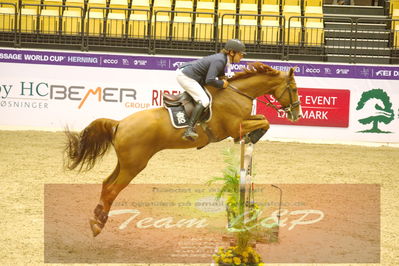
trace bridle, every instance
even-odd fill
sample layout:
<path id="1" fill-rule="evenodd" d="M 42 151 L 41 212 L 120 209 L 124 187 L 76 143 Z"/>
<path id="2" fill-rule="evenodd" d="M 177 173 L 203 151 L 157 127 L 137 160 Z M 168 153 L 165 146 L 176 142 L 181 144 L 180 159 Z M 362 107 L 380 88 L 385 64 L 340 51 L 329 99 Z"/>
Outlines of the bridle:
<path id="1" fill-rule="evenodd" d="M 290 87 L 288 81 L 286 87 L 283 92 L 280 96 L 276 98 L 276 101 L 280 102 L 279 101 L 284 95 L 288 90 L 290 100 L 290 104 L 287 106 L 281 106 L 280 108 L 273 104 L 270 100 L 265 94 L 264 97 L 268 102 L 268 104 L 267 105 L 271 107 L 277 111 L 277 112 L 281 112 L 279 111 L 282 110 L 286 113 L 291 113 L 294 108 L 298 107 L 301 103 L 299 100 L 293 102 L 292 91 Z"/>
<path id="2" fill-rule="evenodd" d="M 252 101 L 255 100 L 264 104 L 269 107 L 273 108 L 274 109 L 278 112 L 283 111 L 288 114 L 291 114 L 293 109 L 299 106 L 300 104 L 300 100 L 293 102 L 292 91 L 290 87 L 288 82 L 287 81 L 287 85 L 282 94 L 278 97 L 275 99 L 278 101 L 282 98 L 284 94 L 288 91 L 290 100 L 290 104 L 287 106 L 283 106 L 279 107 L 272 103 L 269 98 L 265 95 L 264 94 L 264 98 L 268 101 L 267 102 L 251 96 L 243 92 L 236 87 L 230 84 L 227 86 L 229 87 L 234 91 L 239 94 L 244 96 L 252 100 Z"/>

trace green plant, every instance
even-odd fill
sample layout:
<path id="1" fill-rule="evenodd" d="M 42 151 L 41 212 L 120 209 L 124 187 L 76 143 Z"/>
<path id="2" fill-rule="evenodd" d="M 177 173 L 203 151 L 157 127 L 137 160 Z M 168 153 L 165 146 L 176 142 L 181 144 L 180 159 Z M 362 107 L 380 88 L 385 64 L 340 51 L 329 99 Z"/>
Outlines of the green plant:
<path id="1" fill-rule="evenodd" d="M 227 196 L 227 202 L 226 206 L 228 227 L 228 231 L 231 232 L 236 233 L 236 237 L 238 246 L 234 249 L 235 255 L 242 254 L 247 249 L 251 240 L 255 238 L 257 226 L 256 225 L 259 208 L 254 202 L 248 202 L 247 209 L 245 212 L 245 208 L 240 208 L 239 197 L 239 187 L 240 173 L 239 168 L 240 162 L 238 154 L 235 150 L 230 148 L 223 152 L 225 159 L 226 167 L 222 170 L 223 176 L 221 177 L 214 177 L 206 183 L 210 185 L 216 182 L 223 182 L 222 188 L 216 193 L 216 198 L 219 199 L 224 196 Z M 243 257 L 234 257 L 232 257 L 236 259 L 230 263 L 242 262 Z M 227 256 L 222 256 L 219 258 L 223 263 L 227 263 L 222 259 Z M 249 222 L 245 222 L 244 216 L 249 218 Z M 229 262 L 229 257 L 226 258 Z M 218 257 L 217 253 L 215 256 Z"/>
<path id="2" fill-rule="evenodd" d="M 238 199 L 239 177 L 239 171 L 238 167 L 239 163 L 239 159 L 236 151 L 232 148 L 227 148 L 223 153 L 225 158 L 224 162 L 228 165 L 222 170 L 223 176 L 221 177 L 214 177 L 206 183 L 210 185 L 216 182 L 221 181 L 223 182 L 223 186 L 216 195 L 216 198 L 219 200 L 222 196 L 226 195 L 228 198 L 228 204 L 233 205 L 238 203 Z"/>

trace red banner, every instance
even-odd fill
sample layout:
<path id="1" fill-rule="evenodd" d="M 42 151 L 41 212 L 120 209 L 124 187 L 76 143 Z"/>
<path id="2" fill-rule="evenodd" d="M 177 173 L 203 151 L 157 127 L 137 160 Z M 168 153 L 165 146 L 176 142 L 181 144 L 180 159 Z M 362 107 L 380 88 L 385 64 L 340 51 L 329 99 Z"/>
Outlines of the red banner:
<path id="1" fill-rule="evenodd" d="M 271 124 L 295 125 L 314 126 L 337 127 L 348 127 L 349 119 L 350 92 L 349 90 L 327 89 L 321 89 L 299 88 L 299 100 L 301 101 L 302 113 L 302 117 L 299 121 L 294 123 L 288 120 L 284 112 L 277 113 L 275 110 L 260 103 L 257 104 L 257 114 L 264 114 Z M 269 96 L 272 103 L 279 105 L 273 97 L 274 96 Z M 258 99 L 264 100 L 263 95 Z"/>

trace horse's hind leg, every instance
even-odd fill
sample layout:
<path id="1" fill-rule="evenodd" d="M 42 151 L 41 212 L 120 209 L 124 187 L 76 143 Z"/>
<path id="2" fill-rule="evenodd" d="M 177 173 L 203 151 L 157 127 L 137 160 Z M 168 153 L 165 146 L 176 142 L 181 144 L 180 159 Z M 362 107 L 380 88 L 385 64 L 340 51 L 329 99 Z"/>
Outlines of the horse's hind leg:
<path id="1" fill-rule="evenodd" d="M 103 183 L 100 201 L 94 211 L 95 218 L 90 219 L 90 225 L 94 236 L 98 235 L 106 224 L 108 218 L 108 214 L 111 208 L 112 204 L 118 195 L 131 181 L 136 175 L 144 169 L 148 161 L 142 159 L 130 164 L 126 164 L 126 166 L 122 166 L 118 165 L 114 171 Z"/>
<path id="2" fill-rule="evenodd" d="M 120 166 L 119 161 L 118 163 L 112 174 L 107 177 L 103 182 L 102 187 L 102 191 L 99 203 L 98 204 L 94 210 L 94 218 L 91 218 L 90 221 L 91 228 L 94 236 L 98 235 L 102 228 L 105 224 L 108 217 L 107 218 L 107 213 L 104 212 L 104 206 L 103 195 L 106 190 L 105 188 L 111 184 L 117 178 L 120 173 Z"/>

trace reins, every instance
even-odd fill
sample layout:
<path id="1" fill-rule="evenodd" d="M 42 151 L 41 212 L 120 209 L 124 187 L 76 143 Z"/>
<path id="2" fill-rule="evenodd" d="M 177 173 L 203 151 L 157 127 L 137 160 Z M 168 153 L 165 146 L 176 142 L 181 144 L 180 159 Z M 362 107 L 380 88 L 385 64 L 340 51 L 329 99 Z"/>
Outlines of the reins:
<path id="1" fill-rule="evenodd" d="M 255 98 L 243 92 L 236 87 L 230 84 L 227 86 L 237 93 L 248 98 L 252 100 L 252 101 L 255 100 L 264 104 L 267 106 L 272 108 L 279 112 L 282 110 L 285 112 L 287 112 L 291 111 L 291 109 L 296 107 L 300 105 L 300 101 L 292 102 L 292 94 L 290 89 L 289 88 L 288 83 L 287 86 L 283 93 L 278 97 L 277 101 L 282 97 L 287 90 L 289 91 L 290 99 L 290 105 L 286 107 L 282 106 L 280 108 L 273 104 L 267 96 L 264 96 L 265 98 L 268 102 L 266 102 L 257 98 Z"/>

